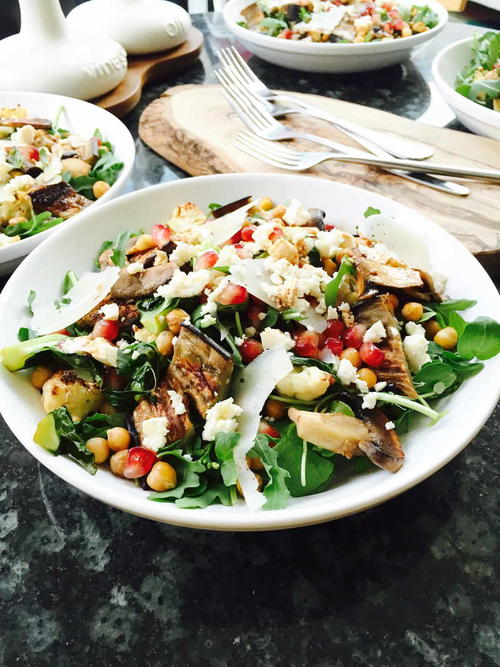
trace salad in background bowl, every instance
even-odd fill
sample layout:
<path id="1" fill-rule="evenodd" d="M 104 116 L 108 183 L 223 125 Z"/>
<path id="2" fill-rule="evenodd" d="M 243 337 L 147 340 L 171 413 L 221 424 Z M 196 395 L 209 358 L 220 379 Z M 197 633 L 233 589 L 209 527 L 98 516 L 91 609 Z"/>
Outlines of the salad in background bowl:
<path id="1" fill-rule="evenodd" d="M 459 243 L 419 215 L 382 197 L 350 187 L 297 176 L 224 175 L 167 184 L 135 193 L 94 213 L 100 224 L 90 225 L 90 213 L 74 222 L 33 254 L 5 288 L 0 306 L 11 318 L 0 337 L 3 366 L 0 375 L 3 415 L 26 447 L 47 466 L 78 487 L 113 505 L 156 519 L 193 526 L 226 529 L 260 529 L 302 525 L 344 515 L 381 501 L 421 480 L 456 454 L 483 423 L 497 399 L 498 297 L 484 271 Z M 23 286 L 25 272 L 35 275 L 50 260 L 52 268 L 47 281 L 35 294 Z M 239 201 L 218 213 L 213 202 Z M 75 240 L 79 250 L 66 250 L 65 237 Z M 35 317 L 26 315 L 23 293 Z"/>
<path id="2" fill-rule="evenodd" d="M 3 92 L 0 98 L 0 274 L 8 273 L 27 253 L 60 224 L 99 202 L 107 201 L 121 191 L 132 167 L 135 151 L 131 135 L 121 122 L 103 109 L 75 99 L 41 93 Z"/>

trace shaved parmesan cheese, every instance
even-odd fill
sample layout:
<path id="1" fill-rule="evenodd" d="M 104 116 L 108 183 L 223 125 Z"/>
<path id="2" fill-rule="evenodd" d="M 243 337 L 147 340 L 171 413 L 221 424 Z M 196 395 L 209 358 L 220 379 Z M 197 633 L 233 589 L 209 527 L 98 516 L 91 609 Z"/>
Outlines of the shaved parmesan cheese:
<path id="1" fill-rule="evenodd" d="M 59 331 L 76 322 L 82 318 L 106 298 L 117 279 L 120 271 L 120 267 L 108 267 L 102 272 L 86 272 L 68 292 L 64 297 L 70 301 L 67 305 L 61 305 L 59 309 L 53 304 L 38 307 L 34 307 L 34 314 L 31 327 L 40 335 Z"/>
<path id="2" fill-rule="evenodd" d="M 212 236 L 212 240 L 213 244 L 219 246 L 223 243 L 228 240 L 241 229 L 245 220 L 247 212 L 254 205 L 252 202 L 239 208 L 232 212 L 218 218 L 216 218 L 207 222 L 203 225 L 204 229 L 209 230 Z"/>
<path id="3" fill-rule="evenodd" d="M 401 259 L 410 267 L 418 267 L 424 269 L 430 269 L 430 262 L 428 246 L 421 236 L 418 236 L 410 231 L 407 226 L 400 225 L 397 220 L 383 214 L 377 214 L 366 217 L 360 225 L 360 233 L 365 237 L 383 243 L 393 257 Z"/>
<path id="4" fill-rule="evenodd" d="M 246 463 L 246 455 L 252 447 L 259 428 L 261 411 L 267 398 L 279 381 L 294 369 L 286 350 L 282 347 L 277 347 L 263 352 L 241 372 L 235 383 L 235 394 L 234 399 L 243 411 L 238 420 L 239 424 L 238 431 L 241 435 L 240 439 L 234 450 L 234 458 L 238 473 L 238 478 L 248 507 L 252 510 L 259 509 L 264 504 L 266 499 L 258 489 L 257 479 Z"/>

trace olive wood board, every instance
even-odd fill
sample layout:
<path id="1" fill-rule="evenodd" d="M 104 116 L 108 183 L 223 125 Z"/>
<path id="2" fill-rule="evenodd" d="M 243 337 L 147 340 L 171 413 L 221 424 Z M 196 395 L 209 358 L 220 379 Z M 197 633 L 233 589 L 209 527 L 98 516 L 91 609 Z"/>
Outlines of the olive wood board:
<path id="1" fill-rule="evenodd" d="M 201 51 L 203 43 L 203 35 L 199 30 L 191 26 L 185 42 L 175 48 L 151 54 L 132 56 L 128 55 L 128 68 L 124 79 L 118 86 L 108 93 L 90 101 L 121 118 L 134 109 L 141 97 L 143 87 L 148 83 L 155 81 L 165 81 L 171 76 L 187 68 L 197 60 Z"/>
<path id="2" fill-rule="evenodd" d="M 268 165 L 237 150 L 233 145 L 234 138 L 243 125 L 231 109 L 222 94 L 218 85 L 196 85 L 190 84 L 167 89 L 161 96 L 146 107 L 140 119 L 139 134 L 143 141 L 155 151 L 191 175 L 237 172 L 253 172 L 292 173 Z M 466 197 L 457 197 L 402 179 L 395 175 L 362 165 L 341 163 L 331 160 L 312 169 L 307 173 L 374 191 L 414 208 L 438 223 L 454 235 L 485 263 L 494 270 L 500 265 L 500 186 L 483 182 L 466 181 L 472 193 Z M 292 93 L 321 108 L 372 129 L 384 130 L 433 145 L 435 149 L 434 161 L 500 169 L 500 142 L 471 134 L 429 126 L 386 112 L 339 100 L 315 95 Z M 288 116 L 286 123 L 300 131 L 317 134 L 353 146 L 357 145 L 329 123 L 297 114 Z M 302 143 L 304 147 L 321 150 L 320 146 Z"/>

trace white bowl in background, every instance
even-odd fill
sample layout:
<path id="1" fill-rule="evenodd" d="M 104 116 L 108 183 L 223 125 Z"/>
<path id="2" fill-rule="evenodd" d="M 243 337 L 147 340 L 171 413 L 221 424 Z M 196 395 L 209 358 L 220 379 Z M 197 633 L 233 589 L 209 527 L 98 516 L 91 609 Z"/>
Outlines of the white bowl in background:
<path id="1" fill-rule="evenodd" d="M 0 91 L 0 107 L 12 107 L 19 104 L 26 108 L 30 116 L 54 119 L 62 106 L 65 110 L 60 119 L 61 127 L 68 128 L 71 132 L 90 138 L 97 127 L 103 135 L 113 145 L 116 158 L 125 164 L 117 180 L 105 194 L 91 205 L 91 210 L 119 195 L 123 190 L 134 163 L 135 153 L 134 141 L 129 131 L 121 121 L 109 112 L 93 104 L 73 98 L 53 94 L 34 92 Z M 44 240 L 69 221 L 65 221 L 46 231 L 2 248 L 0 248 L 0 275 L 5 275 L 12 272 L 22 259 Z"/>
<path id="2" fill-rule="evenodd" d="M 244 196 L 268 196 L 279 203 L 298 197 L 306 206 L 324 209 L 329 220 L 353 233 L 367 206 L 373 206 L 394 217 L 412 239 L 417 234 L 427 244 L 432 266 L 449 276 L 449 297 L 477 299 L 478 305 L 468 311 L 468 319 L 481 314 L 500 319 L 500 298 L 494 285 L 482 267 L 463 245 L 440 227 L 416 211 L 377 194 L 346 185 L 308 176 L 272 174 L 225 174 L 185 179 L 143 189 L 81 214 L 60 228 L 57 234 L 48 239 L 25 260 L 10 279 L 0 295 L 0 348 L 15 342 L 18 328 L 29 324 L 25 306 L 29 290 L 35 285 L 41 302 L 51 302 L 59 293 L 62 278 L 69 268 L 79 275 L 92 268 L 96 253 L 103 240 L 111 239 L 124 229 L 147 230 L 154 224 L 164 222 L 177 204 L 192 200 L 205 211 L 212 200 L 227 204 Z M 92 477 L 74 462 L 62 456 L 55 457 L 32 441 L 37 424 L 44 414 L 39 393 L 30 383 L 24 372 L 10 373 L 0 364 L 0 404 L 2 415 L 13 432 L 30 453 L 55 474 L 84 492 L 106 503 L 137 515 L 176 525 L 217 530 L 271 530 L 315 524 L 361 511 L 385 501 L 412 487 L 442 467 L 462 450 L 480 429 L 494 408 L 500 393 L 500 355 L 486 363 L 483 371 L 465 382 L 460 390 L 443 401 L 441 407 L 447 411 L 433 427 L 423 423 L 402 438 L 406 456 L 405 465 L 395 474 L 380 470 L 350 478 L 319 494 L 301 498 L 291 498 L 288 508 L 272 511 L 249 511 L 242 503 L 233 507 L 217 505 L 202 509 L 188 510 L 146 499 L 149 494 L 127 480 L 116 477 L 107 469 L 101 468 Z"/>
<path id="3" fill-rule="evenodd" d="M 439 22 L 435 27 L 426 32 L 399 39 L 354 44 L 306 42 L 302 40 L 292 40 L 280 39 L 249 30 L 236 23 L 242 19 L 241 10 L 253 3 L 253 0 L 230 0 L 223 10 L 224 19 L 229 29 L 247 49 L 264 60 L 287 68 L 305 71 L 338 73 L 368 71 L 400 63 L 407 59 L 413 50 L 436 36 L 447 22 L 448 14 L 445 8 L 436 0 L 426 0 L 426 4 L 439 16 Z M 402 4 L 416 4 L 407 2 Z"/>
<path id="4" fill-rule="evenodd" d="M 479 104 L 455 91 L 455 84 L 456 78 L 463 68 L 471 60 L 471 49 L 474 37 L 469 37 L 448 46 L 438 53 L 433 62 L 432 73 L 434 81 L 439 91 L 462 124 L 474 133 L 500 140 L 500 113 Z"/>

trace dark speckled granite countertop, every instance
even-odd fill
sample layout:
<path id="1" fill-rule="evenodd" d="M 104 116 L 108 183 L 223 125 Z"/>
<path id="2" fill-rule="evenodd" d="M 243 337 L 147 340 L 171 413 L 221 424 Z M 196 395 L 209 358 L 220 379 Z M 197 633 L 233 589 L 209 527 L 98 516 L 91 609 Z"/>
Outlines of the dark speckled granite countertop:
<path id="1" fill-rule="evenodd" d="M 266 534 L 218 534 L 165 526 L 122 513 L 85 496 L 40 467 L 0 422 L 0 664 L 60 667 L 72 665 L 183 666 L 235 667 L 240 665 L 337 667 L 366 666 L 397 667 L 500 666 L 499 601 L 497 589 L 498 483 L 496 472 L 500 417 L 498 410 L 469 447 L 444 469 L 399 498 L 362 514 L 316 527 Z M 429 65 L 438 47 L 469 34 L 472 28 L 453 22 L 411 62 L 379 72 L 347 77 L 293 73 L 252 58 L 252 64 L 269 85 L 342 97 L 417 118 L 429 103 Z M 194 18 L 208 38 L 201 61 L 168 84 L 213 82 L 214 49 L 228 40 L 221 21 L 214 16 Z M 137 160 L 132 179 L 132 189 L 184 176 L 137 140 Z M 137 110 L 125 120 L 135 134 L 140 111 L 167 86 L 150 86 Z"/>

